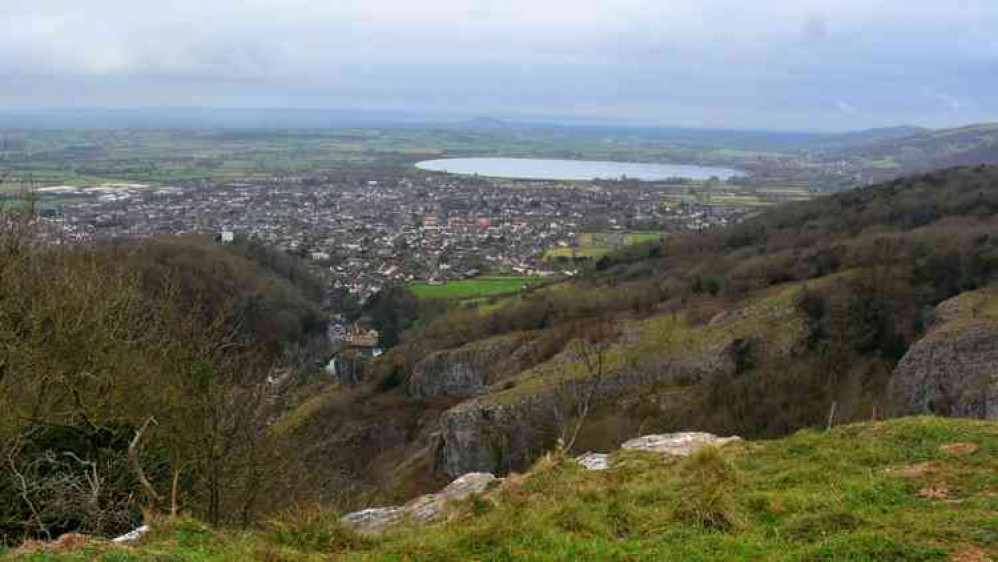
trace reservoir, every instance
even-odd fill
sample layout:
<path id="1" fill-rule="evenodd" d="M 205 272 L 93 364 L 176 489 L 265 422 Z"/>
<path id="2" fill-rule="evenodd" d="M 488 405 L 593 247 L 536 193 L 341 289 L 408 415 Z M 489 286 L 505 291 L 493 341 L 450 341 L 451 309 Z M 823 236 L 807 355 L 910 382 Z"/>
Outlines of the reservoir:
<path id="1" fill-rule="evenodd" d="M 490 157 L 486 158 L 456 158 L 429 160 L 417 163 L 416 167 L 424 170 L 459 174 L 514 179 L 569 180 L 584 181 L 596 179 L 619 179 L 625 176 L 631 179 L 650 181 L 678 178 L 705 180 L 715 177 L 726 179 L 745 175 L 736 169 L 693 165 L 642 163 L 605 161 Z"/>

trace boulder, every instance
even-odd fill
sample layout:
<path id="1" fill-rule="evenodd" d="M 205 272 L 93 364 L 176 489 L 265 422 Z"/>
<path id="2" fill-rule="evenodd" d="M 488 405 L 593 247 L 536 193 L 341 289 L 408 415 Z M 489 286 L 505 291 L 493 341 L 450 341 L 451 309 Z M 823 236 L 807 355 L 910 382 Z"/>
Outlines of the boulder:
<path id="1" fill-rule="evenodd" d="M 608 454 L 588 452 L 575 459 L 580 465 L 589 470 L 607 470 L 610 466 L 610 455 Z"/>
<path id="2" fill-rule="evenodd" d="M 649 435 L 629 440 L 622 444 L 621 449 L 647 451 L 683 457 L 688 456 L 700 449 L 706 447 L 719 447 L 731 442 L 740 441 L 740 437 L 735 436 L 727 437 L 719 437 L 710 433 L 696 432 L 684 432 L 680 433 Z"/>
<path id="3" fill-rule="evenodd" d="M 136 542 L 148 533 L 149 529 L 148 525 L 143 525 L 125 534 L 114 538 L 110 541 L 119 544 L 124 544 Z"/>
<path id="4" fill-rule="evenodd" d="M 474 494 L 483 493 L 501 480 L 488 473 L 469 473 L 455 480 L 441 491 L 434 494 L 423 495 L 400 506 L 370 508 L 345 515 L 340 519 L 344 525 L 361 533 L 372 534 L 381 533 L 404 521 L 429 522 L 437 520 L 443 515 L 448 502 L 464 499 Z"/>
<path id="5" fill-rule="evenodd" d="M 693 432 L 650 435 L 635 438 L 627 441 L 621 445 L 621 449 L 648 451 L 663 454 L 682 457 L 687 456 L 704 447 L 713 446 L 719 447 L 731 442 L 740 441 L 739 436 L 719 437 L 709 433 Z M 612 463 L 612 456 L 608 454 L 588 452 L 574 459 L 587 470 L 604 470 L 609 469 Z"/>
<path id="6" fill-rule="evenodd" d="M 378 507 L 376 508 L 371 508 L 347 514 L 341 517 L 341 523 L 346 526 L 361 533 L 376 534 L 380 533 L 397 524 L 404 520 L 405 515 L 401 507 Z"/>

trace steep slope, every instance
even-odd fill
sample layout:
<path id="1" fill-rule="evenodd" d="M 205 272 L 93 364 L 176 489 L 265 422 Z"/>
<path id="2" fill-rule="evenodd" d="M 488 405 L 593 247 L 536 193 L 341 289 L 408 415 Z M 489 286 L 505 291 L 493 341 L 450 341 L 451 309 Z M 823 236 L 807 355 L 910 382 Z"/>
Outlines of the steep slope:
<path id="1" fill-rule="evenodd" d="M 338 560 L 728 560 L 989 560 L 998 556 L 998 528 L 993 514 L 998 510 L 998 425 L 992 422 L 911 418 L 838 427 L 829 432 L 804 431 L 781 440 L 731 443 L 720 449 L 705 449 L 684 460 L 640 451 L 617 452 L 609 470 L 591 471 L 560 455 L 547 456 L 527 474 L 511 477 L 489 491 L 450 505 L 448 517 L 432 525 L 414 524 L 380 536 L 359 536 L 343 528 L 335 514 L 307 510 L 278 520 L 259 532 L 233 532 L 210 529 L 190 520 L 156 522 L 150 535 L 131 548 L 77 539 L 78 546 L 35 556 L 52 561 L 91 559 L 316 560 L 331 556 Z M 44 545 L 28 547 L 38 553 Z"/>
<path id="2" fill-rule="evenodd" d="M 439 350 L 461 350 L 514 330 L 530 329 L 533 337 L 548 333 L 557 345 L 551 352 L 534 354 L 531 362 L 489 363 L 475 380 L 497 380 L 443 415 L 436 447 L 436 469 L 453 477 L 469 471 L 520 471 L 567 433 L 583 396 L 591 399 L 576 449 L 608 448 L 643 431 L 692 429 L 757 436 L 779 435 L 826 420 L 833 405 L 840 420 L 855 420 L 907 410 L 888 391 L 892 370 L 931 322 L 931 307 L 966 290 L 987 285 L 998 270 L 998 169 L 977 167 L 928 174 L 769 211 L 742 224 L 707 234 L 672 238 L 608 256 L 585 278 L 509 300 L 484 312 L 457 311 L 410 335 L 392 357 L 420 388 L 427 385 L 426 357 L 441 357 Z M 602 348 L 599 374 L 585 365 L 579 350 Z M 591 337 L 601 323 L 607 326 L 601 338 Z"/>
<path id="3" fill-rule="evenodd" d="M 329 495 L 348 484 L 349 492 L 335 500 L 345 509 L 398 504 L 418 495 L 437 490 L 453 478 L 472 471 L 504 473 L 526 469 L 561 438 L 573 445 L 572 453 L 611 450 L 636 435 L 691 430 L 755 438 L 778 437 L 806 427 L 825 426 L 831 413 L 837 424 L 912 412 L 957 413 L 965 410 L 907 409 L 888 389 L 899 362 L 933 327 L 934 308 L 949 298 L 990 285 L 998 272 L 998 168 L 976 167 L 941 171 L 768 210 L 738 225 L 705 233 L 672 237 L 605 256 L 584 276 L 476 308 L 458 307 L 436 317 L 422 318 L 394 350 L 365 367 L 365 382 L 353 389 L 314 390 L 319 398 L 304 401 L 302 411 L 290 414 L 282 437 L 308 454 L 310 470 L 323 475 Z"/>
<path id="4" fill-rule="evenodd" d="M 891 380 L 891 394 L 903 413 L 937 412 L 946 415 L 998 420 L 998 292 L 993 288 L 964 293 L 937 306 L 936 319 L 938 324 L 909 350 L 899 363 Z"/>

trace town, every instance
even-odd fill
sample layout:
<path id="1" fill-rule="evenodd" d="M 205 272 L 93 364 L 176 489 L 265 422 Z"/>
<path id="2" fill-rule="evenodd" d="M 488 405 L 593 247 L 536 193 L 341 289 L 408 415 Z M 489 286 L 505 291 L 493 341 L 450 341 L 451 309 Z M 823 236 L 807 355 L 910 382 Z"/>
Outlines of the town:
<path id="1" fill-rule="evenodd" d="M 72 236 L 89 239 L 210 233 L 225 242 L 241 236 L 262 240 L 272 246 L 305 258 L 331 289 L 344 289 L 362 303 L 390 283 L 405 284 L 423 280 L 433 284 L 485 275 L 560 277 L 575 275 L 588 256 L 583 252 L 575 259 L 553 256 L 551 250 L 578 248 L 582 233 L 640 231 L 667 234 L 725 224 L 745 217 L 751 209 L 710 204 L 675 197 L 675 187 L 652 182 L 622 181 L 567 182 L 502 180 L 414 171 L 343 177 L 324 175 L 290 175 L 263 181 L 242 181 L 217 185 L 201 181 L 167 187 L 127 184 L 81 189 L 65 185 L 37 189 L 37 198 L 72 198 L 75 203 L 45 214 Z"/>

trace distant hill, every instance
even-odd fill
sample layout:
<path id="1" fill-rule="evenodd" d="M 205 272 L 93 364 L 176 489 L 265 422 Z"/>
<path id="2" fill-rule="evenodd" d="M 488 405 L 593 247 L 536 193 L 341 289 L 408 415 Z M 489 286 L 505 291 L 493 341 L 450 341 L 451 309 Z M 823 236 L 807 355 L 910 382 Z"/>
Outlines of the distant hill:
<path id="1" fill-rule="evenodd" d="M 461 128 L 478 129 L 504 129 L 514 127 L 517 125 L 500 119 L 488 117 L 477 117 L 463 121 L 457 124 L 457 127 Z"/>
<path id="2" fill-rule="evenodd" d="M 902 126 L 868 129 L 857 131 L 829 135 L 812 143 L 815 148 L 836 149 L 854 149 L 868 145 L 893 141 L 909 138 L 924 133 L 931 132 L 932 129 L 903 125 Z"/>
<path id="3" fill-rule="evenodd" d="M 846 147 L 829 155 L 840 158 L 854 158 L 892 163 L 899 172 L 918 172 L 963 165 L 998 164 L 998 123 L 989 123 L 950 129 L 930 130 L 919 130 L 909 135 L 899 135 L 889 134 L 884 137 Z M 907 128 L 892 130 L 901 133 L 906 132 Z"/>
<path id="4" fill-rule="evenodd" d="M 438 121 L 440 117 L 401 111 L 350 109 L 318 109 L 258 108 L 236 109 L 180 107 L 176 108 L 99 108 L 0 110 L 0 129 L 194 129 L 198 130 L 221 129 L 319 129 L 342 128 L 397 128 L 428 125 Z"/>

